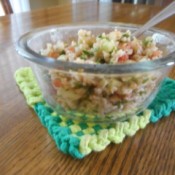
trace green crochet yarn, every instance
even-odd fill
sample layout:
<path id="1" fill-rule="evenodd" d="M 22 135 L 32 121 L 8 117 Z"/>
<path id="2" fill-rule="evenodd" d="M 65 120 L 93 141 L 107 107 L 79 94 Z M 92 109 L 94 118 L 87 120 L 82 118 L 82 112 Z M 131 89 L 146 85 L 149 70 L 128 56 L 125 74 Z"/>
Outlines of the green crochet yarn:
<path id="1" fill-rule="evenodd" d="M 171 79 L 167 78 L 163 81 L 162 85 L 156 97 L 150 106 L 142 114 L 138 116 L 134 116 L 127 121 L 123 122 L 118 122 L 114 124 L 110 125 L 90 123 L 82 123 L 68 119 L 63 116 L 59 115 L 48 106 L 43 100 L 41 92 L 31 68 L 22 68 L 16 71 L 15 76 L 16 81 L 20 89 L 23 93 L 29 106 L 34 109 L 41 122 L 47 129 L 49 133 L 55 142 L 59 150 L 61 150 L 63 153 L 71 155 L 73 157 L 80 159 L 84 157 L 93 151 L 101 151 L 105 149 L 111 142 L 118 144 L 122 142 L 126 136 L 133 136 L 138 130 L 146 127 L 149 122 L 156 122 L 160 120 L 163 116 L 168 116 L 175 108 L 175 81 Z"/>
<path id="2" fill-rule="evenodd" d="M 17 70 L 14 75 L 16 82 L 20 88 L 26 98 L 27 104 L 32 107 L 32 106 L 38 102 L 43 102 L 43 98 L 42 97 L 41 91 L 38 85 L 34 75 L 30 67 L 26 67 L 28 68 L 22 68 Z"/>

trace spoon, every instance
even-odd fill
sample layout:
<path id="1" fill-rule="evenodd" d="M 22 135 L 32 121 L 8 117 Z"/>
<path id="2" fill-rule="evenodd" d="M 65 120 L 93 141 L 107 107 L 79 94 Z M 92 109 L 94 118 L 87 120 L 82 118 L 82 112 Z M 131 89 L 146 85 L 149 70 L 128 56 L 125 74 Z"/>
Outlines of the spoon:
<path id="1" fill-rule="evenodd" d="M 150 20 L 147 22 L 141 27 L 137 30 L 138 31 L 133 32 L 132 36 L 137 37 L 138 37 L 147 30 L 157 24 L 171 16 L 175 13 L 175 1 L 171 3 L 168 6 L 162 10 L 157 14 Z"/>

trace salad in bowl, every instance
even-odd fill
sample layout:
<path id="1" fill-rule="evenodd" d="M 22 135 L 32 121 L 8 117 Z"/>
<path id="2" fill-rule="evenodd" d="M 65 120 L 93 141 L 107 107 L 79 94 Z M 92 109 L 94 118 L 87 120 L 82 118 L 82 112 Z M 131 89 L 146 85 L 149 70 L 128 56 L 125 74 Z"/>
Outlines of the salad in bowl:
<path id="1" fill-rule="evenodd" d="M 141 112 L 151 103 L 155 96 L 163 79 L 168 73 L 171 67 L 174 63 L 175 53 L 174 55 L 175 45 L 174 35 L 164 31 L 156 29 L 152 29 L 144 33 L 139 39 L 132 36 L 132 32 L 136 30 L 139 26 L 127 24 L 116 24 L 99 24 L 85 25 L 63 26 L 53 26 L 35 30 L 21 37 L 19 40 L 17 49 L 20 55 L 35 63 L 35 72 L 44 97 L 47 103 L 59 114 L 75 120 L 79 120 L 97 122 L 107 122 L 122 121 L 127 119 L 132 116 Z"/>

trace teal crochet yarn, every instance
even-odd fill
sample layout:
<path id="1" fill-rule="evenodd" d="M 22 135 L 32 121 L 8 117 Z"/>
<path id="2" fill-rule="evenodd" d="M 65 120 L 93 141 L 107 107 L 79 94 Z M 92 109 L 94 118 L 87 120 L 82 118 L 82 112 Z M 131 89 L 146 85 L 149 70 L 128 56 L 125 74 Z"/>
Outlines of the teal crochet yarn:
<path id="1" fill-rule="evenodd" d="M 151 116 L 150 121 L 154 123 L 158 121 L 163 117 L 169 116 L 171 112 L 175 110 L 175 81 L 169 78 L 166 78 L 163 82 L 159 91 L 156 97 L 148 108 L 148 109 L 152 110 L 152 112 Z"/>
<path id="2" fill-rule="evenodd" d="M 69 154 L 74 157 L 80 159 L 84 157 L 79 151 L 79 146 L 80 140 L 77 138 L 72 136 L 70 128 L 66 127 L 59 126 L 60 121 L 61 123 L 61 119 L 58 115 L 56 116 L 52 116 L 53 111 L 51 108 L 47 107 L 45 107 L 45 105 L 41 103 L 37 103 L 34 107 L 34 109 L 38 116 L 42 124 L 47 128 L 49 133 L 55 141 L 57 146 L 63 153 L 68 154 Z"/>

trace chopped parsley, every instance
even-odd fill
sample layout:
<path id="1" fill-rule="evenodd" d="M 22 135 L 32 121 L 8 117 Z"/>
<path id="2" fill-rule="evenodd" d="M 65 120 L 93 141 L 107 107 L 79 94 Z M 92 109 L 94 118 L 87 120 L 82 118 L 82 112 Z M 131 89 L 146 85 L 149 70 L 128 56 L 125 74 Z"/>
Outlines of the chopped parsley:
<path id="1" fill-rule="evenodd" d="M 94 56 L 94 53 L 90 51 L 86 50 L 83 50 L 83 54 L 89 56 Z"/>

